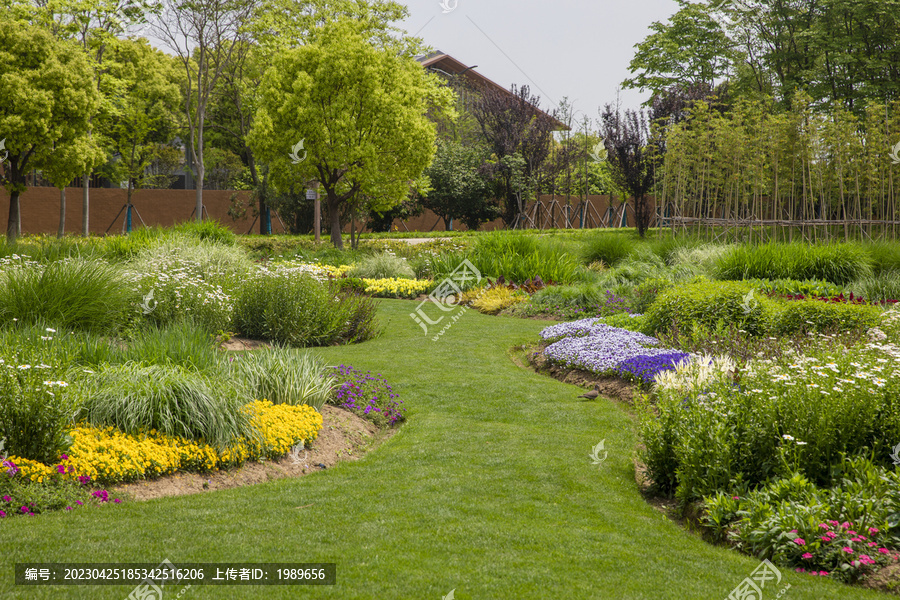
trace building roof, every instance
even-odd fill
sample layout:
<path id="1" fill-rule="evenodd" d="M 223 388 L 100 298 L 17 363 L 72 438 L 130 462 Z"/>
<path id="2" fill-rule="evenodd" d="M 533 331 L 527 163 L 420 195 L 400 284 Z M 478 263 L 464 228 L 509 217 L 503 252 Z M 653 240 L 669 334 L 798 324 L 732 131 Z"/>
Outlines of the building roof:
<path id="1" fill-rule="evenodd" d="M 429 54 L 416 57 L 417 61 L 425 68 L 441 72 L 449 76 L 464 75 L 469 81 L 477 86 L 483 86 L 507 94 L 512 95 L 511 91 L 474 70 L 477 65 L 469 67 L 451 56 L 440 51 L 436 51 Z M 566 130 L 570 129 L 565 124 L 537 107 L 534 109 L 554 124 L 554 130 Z"/>

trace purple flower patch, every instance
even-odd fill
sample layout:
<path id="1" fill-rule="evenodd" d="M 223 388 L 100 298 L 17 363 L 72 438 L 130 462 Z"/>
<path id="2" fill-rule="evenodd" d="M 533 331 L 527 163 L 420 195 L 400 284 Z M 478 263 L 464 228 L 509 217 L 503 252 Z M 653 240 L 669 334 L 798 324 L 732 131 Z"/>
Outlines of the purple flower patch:
<path id="1" fill-rule="evenodd" d="M 645 384 L 652 384 L 656 375 L 661 372 L 674 369 L 676 365 L 683 361 L 689 360 L 689 354 L 678 352 L 648 356 L 642 355 L 627 359 L 621 362 L 616 369 L 617 374 L 625 378 L 630 378 Z"/>
<path id="2" fill-rule="evenodd" d="M 640 333 L 614 327 L 601 323 L 596 319 L 585 319 L 548 327 L 541 332 L 541 337 L 546 340 L 558 339 L 544 350 L 548 359 L 564 367 L 583 369 L 598 374 L 618 373 L 618 369 L 624 362 L 641 357 L 647 358 L 680 354 L 671 349 L 653 347 L 660 343 L 657 339 Z"/>

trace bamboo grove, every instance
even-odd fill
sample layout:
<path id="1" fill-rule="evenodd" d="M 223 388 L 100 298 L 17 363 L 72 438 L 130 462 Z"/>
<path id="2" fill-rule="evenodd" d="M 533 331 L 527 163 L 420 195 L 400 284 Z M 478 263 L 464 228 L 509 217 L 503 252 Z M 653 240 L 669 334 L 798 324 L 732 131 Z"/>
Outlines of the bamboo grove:
<path id="1" fill-rule="evenodd" d="M 758 101 L 739 100 L 725 113 L 702 101 L 695 104 L 688 119 L 668 127 L 662 133 L 664 157 L 657 171 L 657 205 L 658 225 L 671 228 L 673 233 L 692 231 L 698 235 L 728 239 L 824 241 L 838 237 L 843 239 L 887 237 L 895 239 L 900 231 L 900 164 L 896 148 L 900 140 L 900 101 L 888 105 L 872 102 L 856 115 L 837 104 L 828 111 L 816 110 L 809 96 L 798 91 L 789 110 L 778 112 Z"/>

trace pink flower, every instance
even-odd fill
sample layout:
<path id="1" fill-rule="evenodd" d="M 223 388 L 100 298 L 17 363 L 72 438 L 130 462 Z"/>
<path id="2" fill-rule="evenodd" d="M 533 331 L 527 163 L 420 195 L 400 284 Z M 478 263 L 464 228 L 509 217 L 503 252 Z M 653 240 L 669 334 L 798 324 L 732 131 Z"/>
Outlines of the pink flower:
<path id="1" fill-rule="evenodd" d="M 819 575 L 822 576 L 828 576 L 829 574 L 828 572 L 824 571 L 819 571 Z"/>
<path id="2" fill-rule="evenodd" d="M 842 550 L 843 551 L 849 554 L 851 554 L 853 553 L 853 549 L 849 547 L 843 547 Z"/>
<path id="3" fill-rule="evenodd" d="M 4 511 L 0 510 L 0 518 L 2 518 L 6 517 L 6 513 Z"/>
<path id="4" fill-rule="evenodd" d="M 809 559 L 813 557 L 813 556 L 811 553 L 807 552 L 806 554 L 805 552 L 802 556 L 803 559 Z"/>
<path id="5" fill-rule="evenodd" d="M 868 541 L 867 546 L 872 547 L 877 546 L 877 543 L 875 542 L 869 542 Z"/>
<path id="6" fill-rule="evenodd" d="M 84 505 L 83 504 L 83 502 L 79 500 L 76 500 L 76 504 L 80 506 Z"/>
<path id="7" fill-rule="evenodd" d="M 794 539 L 794 542 L 798 544 L 799 545 L 805 545 L 805 540 L 799 537 Z"/>
<path id="8" fill-rule="evenodd" d="M 740 500 L 740 497 L 738 496 L 733 496 L 732 500 Z"/>
<path id="9" fill-rule="evenodd" d="M 65 454 L 62 454 L 59 460 L 62 461 L 68 460 L 69 457 Z"/>
<path id="10" fill-rule="evenodd" d="M 820 539 L 824 542 L 830 542 L 832 538 L 826 535 L 827 536 L 821 536 Z"/>
<path id="11" fill-rule="evenodd" d="M 840 524 L 836 521 L 834 520 L 830 520 L 827 522 L 831 524 L 836 527 Z"/>
<path id="12" fill-rule="evenodd" d="M 29 512 L 29 508 L 26 506 L 22 506 L 19 510 L 23 513 L 27 513 Z"/>
<path id="13" fill-rule="evenodd" d="M 57 465 L 57 472 L 61 474 L 64 474 L 65 472 L 65 466 L 61 464 L 59 465 Z"/>
<path id="14" fill-rule="evenodd" d="M 795 529 L 792 529 L 791 531 L 790 529 L 790 533 L 796 533 L 799 531 Z"/>
<path id="15" fill-rule="evenodd" d="M 117 498 L 112 501 L 115 503 L 121 503 L 122 501 L 121 499 Z"/>
<path id="16" fill-rule="evenodd" d="M 11 502 L 11 497 L 7 495 L 5 495 L 1 498 L 6 502 Z"/>
<path id="17" fill-rule="evenodd" d="M 878 552 L 884 554 L 888 554 L 891 552 L 886 548 L 880 548 L 879 547 Z"/>
<path id="18" fill-rule="evenodd" d="M 858 535 L 857 531 L 849 530 L 846 532 L 850 535 L 854 535 L 854 536 Z"/>
<path id="19" fill-rule="evenodd" d="M 70 511 L 74 509 L 70 506 L 67 506 L 65 510 Z"/>
<path id="20" fill-rule="evenodd" d="M 871 527 L 867 529 L 870 534 L 878 533 L 879 531 L 879 529 Z"/>
<path id="21" fill-rule="evenodd" d="M 796 568 L 795 570 L 796 572 L 800 572 L 802 573 L 806 571 L 804 568 Z"/>
<path id="22" fill-rule="evenodd" d="M 852 525 L 848 522 L 843 522 L 841 525 L 842 528 L 847 529 Z"/>
<path id="23" fill-rule="evenodd" d="M 828 529 L 829 529 L 829 525 L 825 523 L 822 523 L 818 525 L 819 528 Z"/>

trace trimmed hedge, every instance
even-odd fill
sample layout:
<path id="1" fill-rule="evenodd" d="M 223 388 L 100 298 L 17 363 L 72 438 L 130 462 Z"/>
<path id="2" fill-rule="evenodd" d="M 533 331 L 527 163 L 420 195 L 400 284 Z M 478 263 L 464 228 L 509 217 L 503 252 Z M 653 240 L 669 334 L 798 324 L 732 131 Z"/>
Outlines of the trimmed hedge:
<path id="1" fill-rule="evenodd" d="M 659 331 L 666 331 L 675 326 L 688 327 L 695 323 L 714 328 L 719 321 L 735 325 L 753 335 L 788 334 L 805 331 L 828 332 L 869 328 L 877 325 L 882 309 L 876 306 L 822 301 L 813 299 L 791 300 L 767 297 L 749 282 L 722 282 L 700 281 L 661 292 L 645 315 L 643 332 L 651 335 Z"/>

